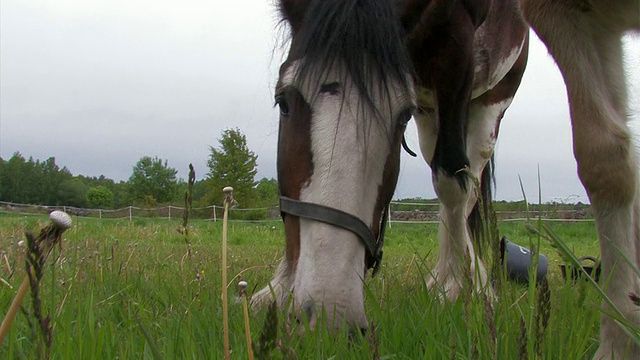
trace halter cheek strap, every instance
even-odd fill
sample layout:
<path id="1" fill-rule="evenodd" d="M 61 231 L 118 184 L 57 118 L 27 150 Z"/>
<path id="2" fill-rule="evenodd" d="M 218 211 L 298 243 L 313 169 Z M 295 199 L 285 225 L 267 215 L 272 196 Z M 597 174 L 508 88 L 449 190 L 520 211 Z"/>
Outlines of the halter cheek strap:
<path id="1" fill-rule="evenodd" d="M 357 235 L 363 244 L 370 260 L 366 267 L 373 269 L 372 277 L 377 274 L 382 258 L 382 248 L 384 241 L 384 234 L 386 227 L 386 216 L 388 212 L 388 207 L 386 207 L 381 221 L 379 235 L 377 239 L 373 234 L 367 225 L 361 220 L 355 216 L 340 210 L 322 205 L 293 199 L 281 195 L 280 200 L 280 209 L 281 213 L 318 221 L 345 229 Z"/>

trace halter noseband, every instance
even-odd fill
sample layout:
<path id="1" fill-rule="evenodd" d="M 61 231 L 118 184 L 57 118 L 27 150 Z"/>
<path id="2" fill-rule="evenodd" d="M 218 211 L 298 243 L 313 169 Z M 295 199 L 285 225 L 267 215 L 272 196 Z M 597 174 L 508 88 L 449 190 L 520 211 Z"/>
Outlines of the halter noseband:
<path id="1" fill-rule="evenodd" d="M 357 235 L 363 244 L 370 259 L 367 268 L 373 269 L 372 276 L 376 275 L 379 269 L 383 254 L 382 249 L 384 241 L 384 235 L 386 227 L 386 216 L 388 212 L 388 207 L 386 207 L 380 225 L 380 231 L 377 239 L 373 234 L 367 225 L 361 220 L 355 216 L 340 210 L 322 205 L 302 201 L 289 198 L 284 196 L 280 196 L 280 209 L 281 213 L 318 221 L 348 230 Z"/>

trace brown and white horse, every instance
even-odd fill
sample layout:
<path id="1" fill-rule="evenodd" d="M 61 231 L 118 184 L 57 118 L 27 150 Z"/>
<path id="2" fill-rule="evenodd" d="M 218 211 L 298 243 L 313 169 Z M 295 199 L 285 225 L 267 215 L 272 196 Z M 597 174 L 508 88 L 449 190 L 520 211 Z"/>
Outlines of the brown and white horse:
<path id="1" fill-rule="evenodd" d="M 488 291 L 486 272 L 472 245 L 467 220 L 477 201 L 472 178 L 488 178 L 485 168 L 492 155 L 501 120 L 518 87 L 526 64 L 528 37 L 527 19 L 550 49 L 566 79 L 571 104 L 575 152 L 582 181 L 590 197 L 595 213 L 602 250 L 603 275 L 611 280 L 605 291 L 617 308 L 633 324 L 640 325 L 640 315 L 628 298 L 628 292 L 640 293 L 636 271 L 640 257 L 637 162 L 626 123 L 626 99 L 620 40 L 624 31 L 638 28 L 638 1 L 536 0 L 369 0 L 279 0 L 280 11 L 291 32 L 291 44 L 276 87 L 276 102 L 280 110 L 278 170 L 286 244 L 284 257 L 271 284 L 253 296 L 254 305 L 276 300 L 279 305 L 292 304 L 293 315 L 306 316 L 313 328 L 321 310 L 326 312 L 330 325 L 364 328 L 368 325 L 363 306 L 363 279 L 368 268 L 377 269 L 381 258 L 385 215 L 397 180 L 403 132 L 412 114 L 417 122 L 421 151 L 432 170 L 432 182 L 441 202 L 439 258 L 429 283 L 451 299 L 458 297 L 465 256 L 471 260 L 477 288 Z M 614 320 L 602 315 L 601 344 L 596 357 L 629 357 L 640 352 Z M 635 268 L 621 259 L 620 252 L 632 258 Z"/>

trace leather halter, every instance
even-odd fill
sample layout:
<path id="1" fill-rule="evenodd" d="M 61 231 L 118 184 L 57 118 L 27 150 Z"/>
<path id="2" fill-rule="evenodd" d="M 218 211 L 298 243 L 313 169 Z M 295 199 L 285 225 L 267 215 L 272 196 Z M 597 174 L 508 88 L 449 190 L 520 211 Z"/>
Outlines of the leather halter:
<path id="1" fill-rule="evenodd" d="M 358 236 L 365 248 L 369 259 L 366 269 L 373 269 L 372 276 L 377 275 L 382 258 L 383 253 L 382 249 L 384 241 L 384 235 L 386 227 L 386 217 L 388 213 L 388 207 L 385 207 L 384 214 L 381 220 L 379 234 L 377 239 L 373 234 L 367 225 L 361 220 L 353 215 L 337 209 L 318 204 L 306 202 L 289 198 L 284 196 L 280 196 L 280 209 L 281 213 L 318 221 L 350 231 Z"/>

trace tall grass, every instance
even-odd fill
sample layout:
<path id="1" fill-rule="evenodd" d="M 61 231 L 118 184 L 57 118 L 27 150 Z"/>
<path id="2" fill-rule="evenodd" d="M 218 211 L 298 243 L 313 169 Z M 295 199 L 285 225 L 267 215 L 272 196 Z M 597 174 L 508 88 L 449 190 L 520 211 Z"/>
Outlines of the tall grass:
<path id="1" fill-rule="evenodd" d="M 491 307 L 483 297 L 472 292 L 455 302 L 441 302 L 437 293 L 426 289 L 425 280 L 436 261 L 437 225 L 417 224 L 395 224 L 388 230 L 382 267 L 378 276 L 365 282 L 365 307 L 372 325 L 366 334 L 336 334 L 322 327 L 302 337 L 280 310 L 273 310 L 269 319 L 266 309 L 249 313 L 255 348 L 272 338 L 272 345 L 265 350 L 274 358 L 372 359 L 461 358 L 590 358 L 597 348 L 600 297 L 587 282 L 565 282 L 557 267 L 563 260 L 547 242 L 540 242 L 539 251 L 549 258 L 548 303 L 542 301 L 539 288 L 503 282 Z M 57 263 L 50 262 L 41 283 L 42 307 L 50 315 L 53 328 L 52 358 L 73 359 L 157 358 L 156 351 L 165 359 L 223 359 L 220 266 L 221 223 L 193 220 L 189 233 L 191 256 L 180 261 L 189 248 L 178 230 L 181 221 L 153 220 L 121 221 L 74 218 L 74 226 L 64 234 L 63 247 Z M 248 294 L 268 283 L 285 248 L 281 222 L 268 223 L 229 223 L 229 272 L 234 284 L 241 278 L 249 283 Z M 0 250 L 6 252 L 13 274 L 2 268 L 0 276 L 15 289 L 0 284 L 0 309 L 7 309 L 24 272 L 23 248 L 18 245 L 24 233 L 46 223 L 47 218 L 0 215 Z M 0 352 L 0 359 L 36 359 L 39 339 L 29 321 L 31 315 L 22 313 L 18 316 Z M 556 223 L 548 225 L 578 255 L 599 255 L 594 223 Z M 235 359 L 247 358 L 243 311 L 240 299 L 232 296 L 229 308 L 231 357 Z M 522 223 L 500 223 L 500 230 L 512 241 L 528 247 L 536 238 Z M 540 332 L 545 311 L 549 312 L 545 328 Z M 261 331 L 275 333 L 261 340 Z M 232 286 L 230 295 L 238 291 Z"/>

